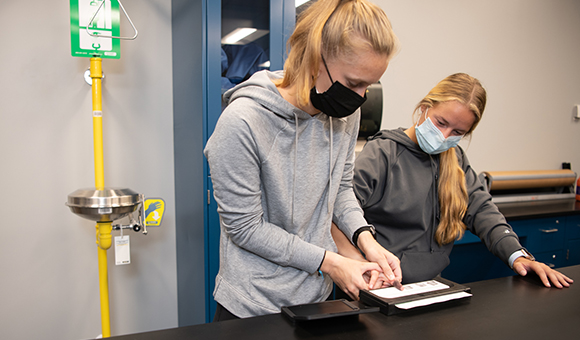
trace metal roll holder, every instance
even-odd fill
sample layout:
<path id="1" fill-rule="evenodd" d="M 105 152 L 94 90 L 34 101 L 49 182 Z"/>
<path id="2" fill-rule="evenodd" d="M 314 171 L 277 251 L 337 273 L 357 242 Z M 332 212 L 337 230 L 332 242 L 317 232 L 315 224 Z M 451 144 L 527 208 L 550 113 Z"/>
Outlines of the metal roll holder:
<path id="1" fill-rule="evenodd" d="M 543 201 L 565 199 L 572 199 L 575 197 L 574 190 L 574 186 L 577 176 L 575 172 L 569 169 L 563 169 L 559 170 L 543 170 L 509 171 L 483 171 L 479 176 L 482 181 L 486 186 L 492 197 L 493 203 L 509 203 L 535 201 Z"/>

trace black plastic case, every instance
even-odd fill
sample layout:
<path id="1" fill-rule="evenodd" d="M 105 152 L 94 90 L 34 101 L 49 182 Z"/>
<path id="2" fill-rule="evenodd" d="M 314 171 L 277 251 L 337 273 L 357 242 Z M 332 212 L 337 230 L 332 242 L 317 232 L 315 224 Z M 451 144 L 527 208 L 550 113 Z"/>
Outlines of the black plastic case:
<path id="1" fill-rule="evenodd" d="M 285 306 L 281 308 L 282 314 L 283 314 L 296 321 L 300 321 L 317 320 L 344 316 L 357 315 L 363 313 L 377 312 L 381 309 L 377 307 L 362 306 L 354 302 L 350 302 L 344 299 L 339 299 L 320 302 L 289 306 Z"/>
<path id="2" fill-rule="evenodd" d="M 391 315 L 407 311 L 409 310 L 397 308 L 396 305 L 401 303 L 408 302 L 455 293 L 462 292 L 471 293 L 471 288 L 439 277 L 432 280 L 434 280 L 449 286 L 449 288 L 424 293 L 420 293 L 403 297 L 390 299 L 381 297 L 374 294 L 373 291 L 365 290 L 361 290 L 359 294 L 360 300 L 361 302 L 370 306 L 378 306 L 383 314 Z M 455 303 L 460 300 L 467 300 L 469 297 L 442 302 L 446 304 Z M 435 305 L 431 305 L 427 306 L 419 307 L 413 309 L 413 310 L 430 307 Z"/>

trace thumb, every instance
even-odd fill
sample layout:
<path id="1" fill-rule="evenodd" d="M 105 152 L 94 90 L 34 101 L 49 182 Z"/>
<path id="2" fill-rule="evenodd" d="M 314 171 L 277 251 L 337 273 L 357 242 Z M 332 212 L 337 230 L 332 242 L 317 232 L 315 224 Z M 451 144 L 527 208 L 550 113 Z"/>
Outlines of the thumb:
<path id="1" fill-rule="evenodd" d="M 522 276 L 526 276 L 527 274 L 527 269 L 526 271 L 525 266 L 520 263 L 518 263 L 514 265 L 514 269 L 516 272 L 517 273 Z"/>

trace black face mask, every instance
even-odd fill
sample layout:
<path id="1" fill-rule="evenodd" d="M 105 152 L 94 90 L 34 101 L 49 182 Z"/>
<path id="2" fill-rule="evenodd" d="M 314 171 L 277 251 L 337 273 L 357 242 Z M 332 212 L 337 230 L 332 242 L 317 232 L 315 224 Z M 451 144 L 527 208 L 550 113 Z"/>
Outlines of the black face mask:
<path id="1" fill-rule="evenodd" d="M 326 64 L 324 57 L 321 57 L 330 79 L 333 83 L 329 89 L 323 93 L 317 93 L 316 87 L 311 88 L 310 99 L 314 107 L 331 117 L 340 118 L 348 116 L 355 112 L 366 100 L 366 92 L 364 97 L 362 97 L 355 92 L 346 87 L 337 81 L 333 81 Z"/>

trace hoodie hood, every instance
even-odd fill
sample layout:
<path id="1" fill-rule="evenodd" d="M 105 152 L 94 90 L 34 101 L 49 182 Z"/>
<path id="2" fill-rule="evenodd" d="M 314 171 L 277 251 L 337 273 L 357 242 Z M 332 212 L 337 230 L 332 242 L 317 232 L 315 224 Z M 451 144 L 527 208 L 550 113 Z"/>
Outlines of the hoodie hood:
<path id="1" fill-rule="evenodd" d="M 265 70 L 256 73 L 247 80 L 224 93 L 223 97 L 223 101 L 229 105 L 236 100 L 242 98 L 250 98 L 275 114 L 288 120 L 301 119 L 308 119 L 312 117 L 309 114 L 291 104 L 283 98 L 274 83 L 275 80 L 283 79 L 284 71 L 269 71 Z"/>
<path id="2" fill-rule="evenodd" d="M 419 145 L 412 140 L 405 132 L 406 128 L 401 127 L 395 130 L 382 130 L 372 136 L 368 138 L 368 141 L 377 140 L 377 139 L 390 140 L 395 141 L 396 143 L 404 145 L 410 152 L 420 155 L 424 155 L 426 157 L 430 156 L 422 150 Z"/>

